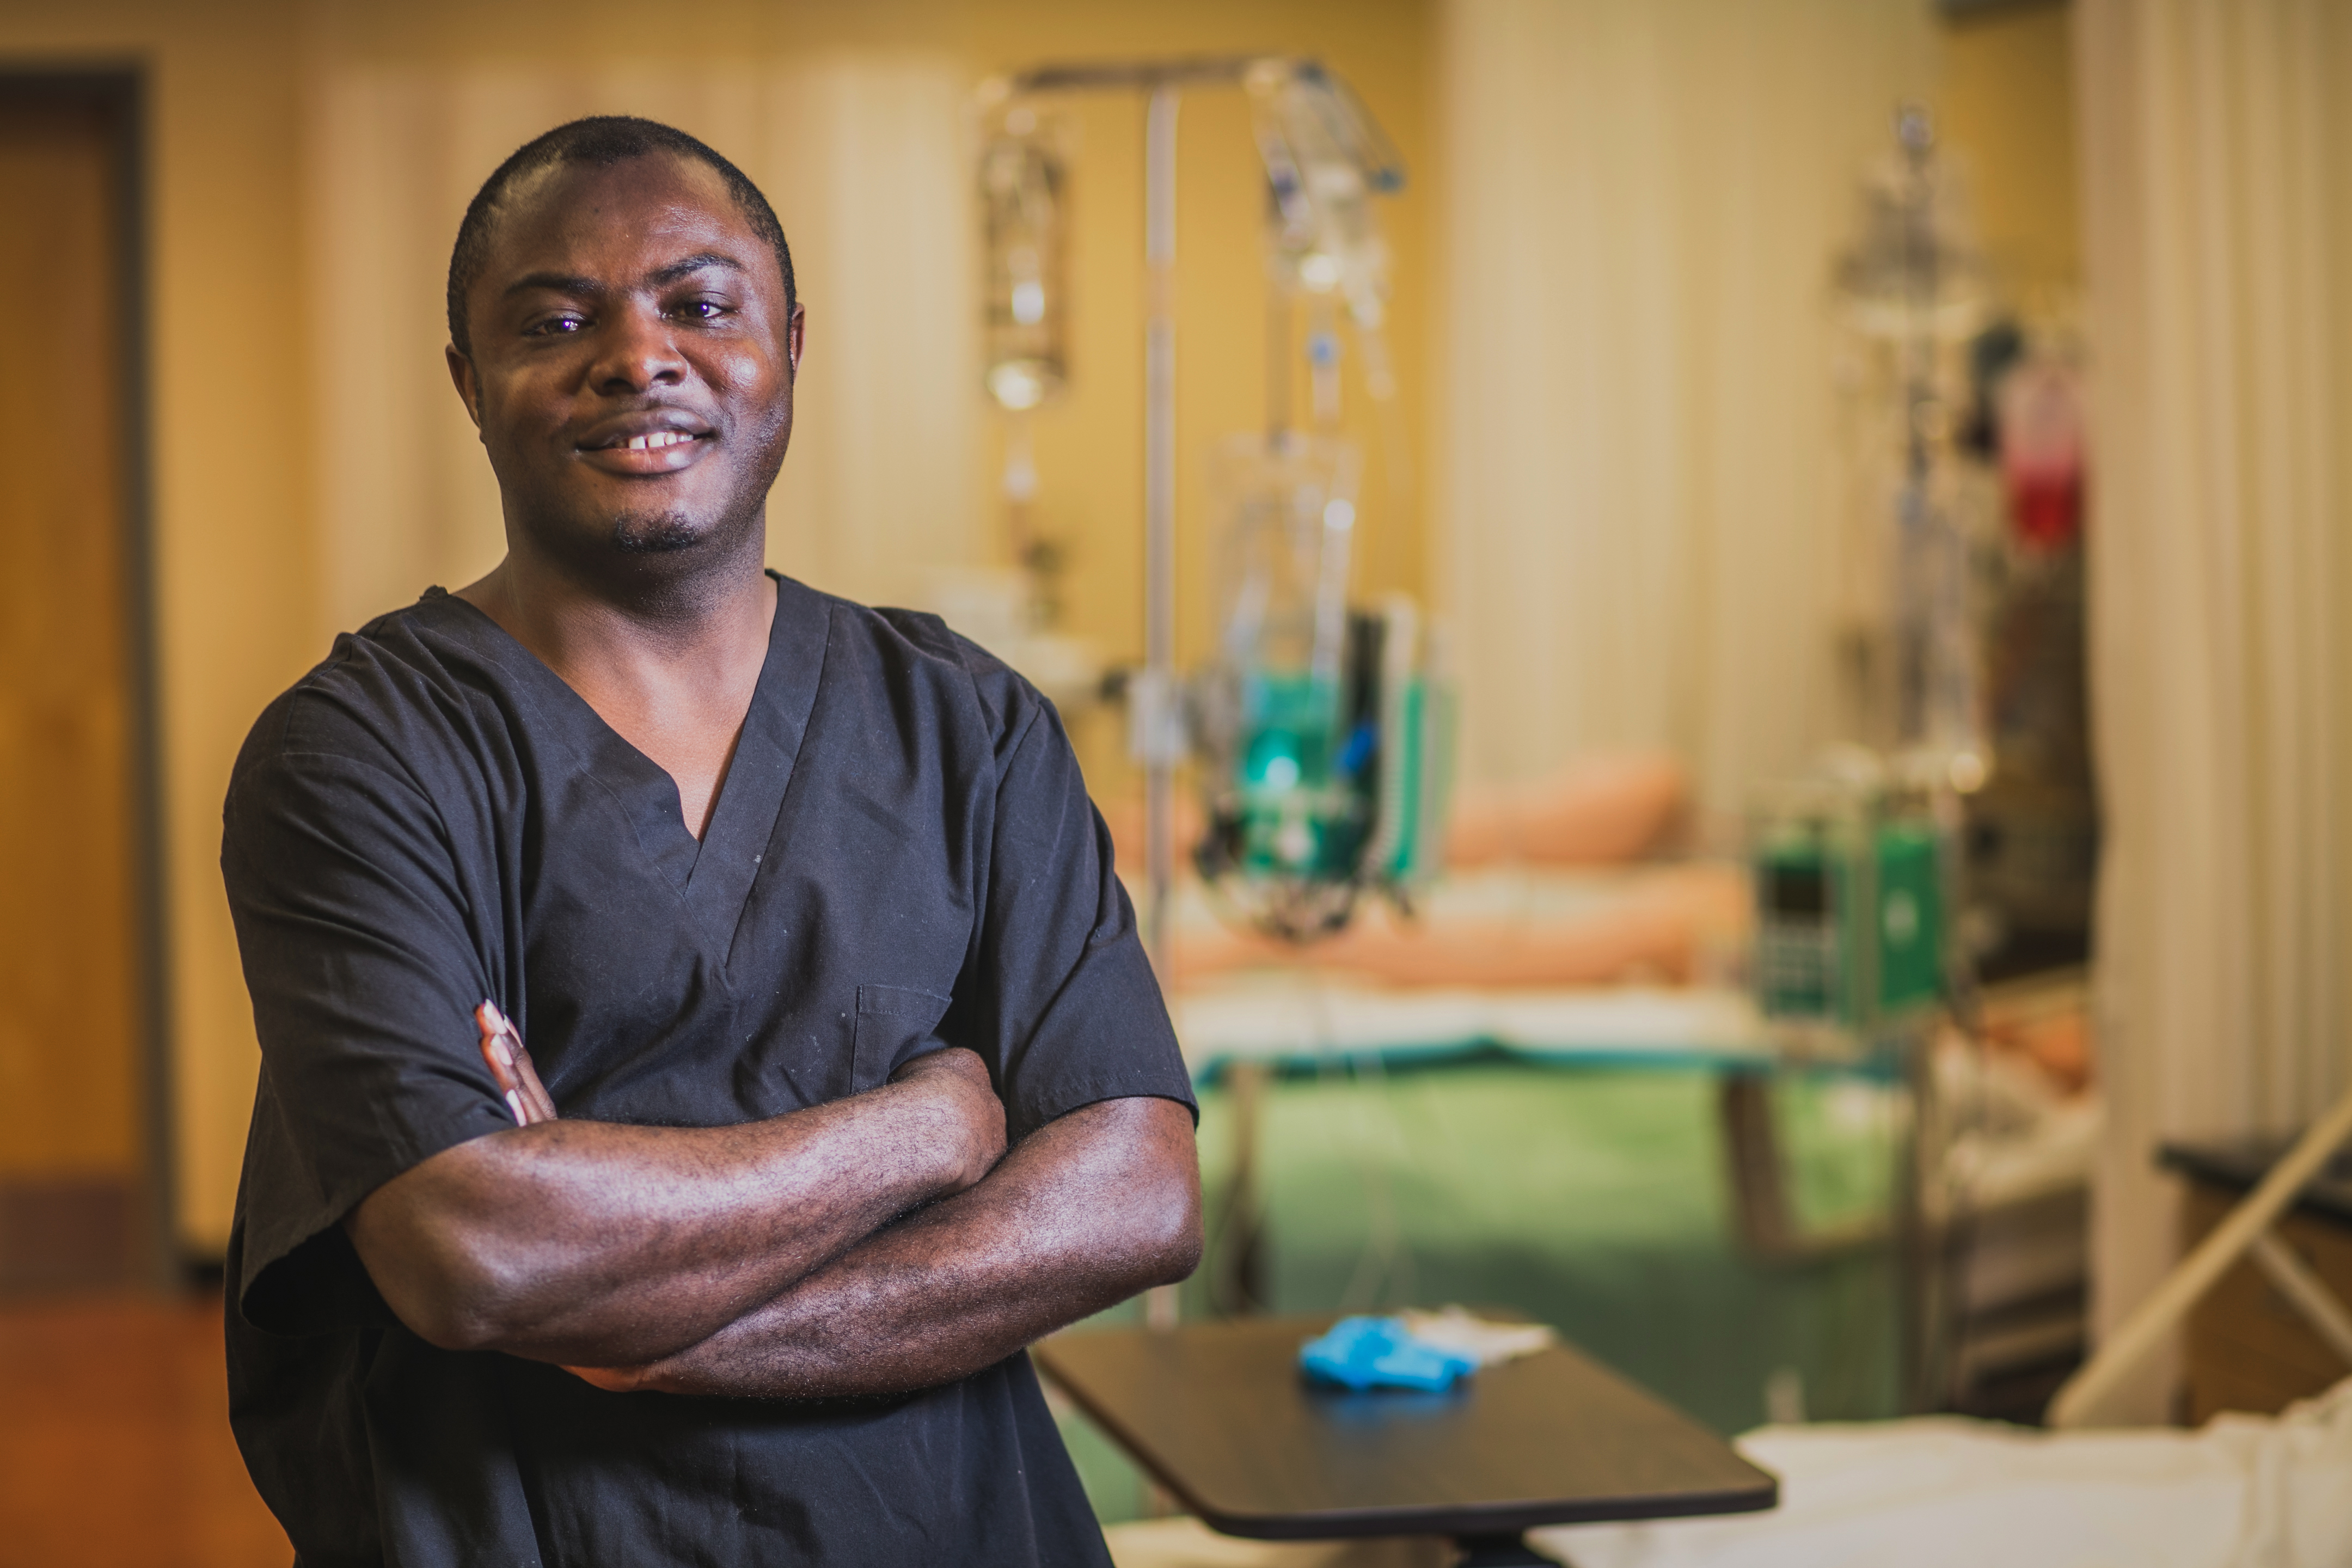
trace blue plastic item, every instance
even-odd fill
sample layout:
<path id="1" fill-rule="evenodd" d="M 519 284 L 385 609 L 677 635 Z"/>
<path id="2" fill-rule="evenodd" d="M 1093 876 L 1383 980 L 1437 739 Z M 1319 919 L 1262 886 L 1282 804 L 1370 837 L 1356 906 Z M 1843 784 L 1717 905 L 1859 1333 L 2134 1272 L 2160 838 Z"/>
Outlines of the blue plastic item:
<path id="1" fill-rule="evenodd" d="M 1358 1391 L 1382 1387 L 1444 1391 L 1477 1364 L 1472 1357 L 1415 1340 L 1398 1318 L 1354 1316 L 1341 1319 L 1324 1334 L 1301 1344 L 1300 1365 L 1311 1377 Z"/>

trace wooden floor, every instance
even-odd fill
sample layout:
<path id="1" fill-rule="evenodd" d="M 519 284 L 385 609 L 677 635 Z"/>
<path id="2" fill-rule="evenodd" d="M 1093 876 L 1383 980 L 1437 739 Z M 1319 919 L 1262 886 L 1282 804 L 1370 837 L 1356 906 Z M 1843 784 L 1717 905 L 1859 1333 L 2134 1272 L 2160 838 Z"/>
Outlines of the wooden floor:
<path id="1" fill-rule="evenodd" d="M 285 1568 L 292 1557 L 286 1538 L 254 1491 L 228 1429 L 219 1300 L 126 1298 L 0 1303 L 0 1568 Z"/>

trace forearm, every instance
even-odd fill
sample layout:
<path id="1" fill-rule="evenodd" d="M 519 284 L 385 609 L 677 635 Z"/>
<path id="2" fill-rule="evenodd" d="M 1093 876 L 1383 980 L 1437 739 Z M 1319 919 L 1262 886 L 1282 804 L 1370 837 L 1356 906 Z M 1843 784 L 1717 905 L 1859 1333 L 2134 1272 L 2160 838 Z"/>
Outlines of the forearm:
<path id="1" fill-rule="evenodd" d="M 944 1384 L 984 1368 L 1042 1336 L 1152 1285 L 1181 1279 L 1199 1259 L 1199 1184 L 1189 1113 L 1171 1100 L 1135 1099 L 1103 1102 L 1065 1116 L 1024 1140 L 982 1183 L 873 1237 L 693 1348 L 607 1384 L 679 1393 L 803 1398 L 882 1394 Z"/>
<path id="2" fill-rule="evenodd" d="M 692 1344 L 784 1289 L 907 1209 L 973 1181 L 970 1139 L 937 1097 L 911 1084 L 895 1084 L 866 1095 L 746 1126 L 671 1130 L 560 1120 L 490 1135 L 437 1155 L 371 1194 L 347 1223 L 363 1260 L 395 1314 L 434 1343 L 560 1361 L 646 1361 Z"/>

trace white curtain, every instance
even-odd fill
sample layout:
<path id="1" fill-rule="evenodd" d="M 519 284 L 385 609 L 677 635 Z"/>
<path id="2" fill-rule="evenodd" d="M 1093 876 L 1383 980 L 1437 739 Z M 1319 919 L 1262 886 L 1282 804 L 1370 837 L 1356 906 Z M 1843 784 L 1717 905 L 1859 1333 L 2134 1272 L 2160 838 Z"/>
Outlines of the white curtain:
<path id="1" fill-rule="evenodd" d="M 1830 268 L 1853 221 L 1855 184 L 1866 158 L 1890 143 L 1895 104 L 1923 83 L 1930 43 L 1926 5 L 1861 0 L 1450 0 L 1444 12 L 1443 267 L 1446 299 L 1440 579 L 1465 693 L 1464 765 L 1473 778 L 1524 778 L 1593 746 L 1666 746 L 1693 765 L 1709 807 L 1735 810 L 1749 780 L 1799 767 L 1829 735 L 1833 716 Z"/>
<path id="2" fill-rule="evenodd" d="M 332 67 L 321 74 L 310 109 L 309 212 L 325 630 L 347 629 L 438 583 L 456 587 L 494 564 L 504 549 L 496 485 L 444 369 L 444 279 L 457 224 L 476 187 L 509 153 L 539 132 L 582 114 L 626 111 L 665 121 L 700 137 L 743 168 L 770 197 L 787 230 L 810 322 L 792 450 L 770 507 L 771 559 L 782 570 L 853 598 L 904 601 L 919 588 L 917 563 L 968 563 L 979 550 L 975 475 L 980 414 L 964 74 L 944 58 L 841 54 L 768 68 L 593 70 L 493 67 Z"/>
<path id="3" fill-rule="evenodd" d="M 2091 539 L 2094 696 L 2105 837 L 2098 931 L 2100 1046 L 2110 1128 L 2095 1208 L 2095 1317 L 2109 1325 L 2158 1279 L 2178 1245 L 2170 1203 L 2150 1160 L 2159 1139 L 2287 1131 L 2316 1115 L 2352 1079 L 2345 1026 L 2352 1016 L 2352 833 L 2342 827 L 2344 746 L 2352 733 L 2352 638 L 2342 628 L 2352 536 L 2352 10 L 2333 0 L 2077 0 L 2075 50 L 2083 132 L 2090 321 L 2097 353 Z M 2163 1416 L 2161 1369 L 2140 1389 L 2139 1415 Z"/>

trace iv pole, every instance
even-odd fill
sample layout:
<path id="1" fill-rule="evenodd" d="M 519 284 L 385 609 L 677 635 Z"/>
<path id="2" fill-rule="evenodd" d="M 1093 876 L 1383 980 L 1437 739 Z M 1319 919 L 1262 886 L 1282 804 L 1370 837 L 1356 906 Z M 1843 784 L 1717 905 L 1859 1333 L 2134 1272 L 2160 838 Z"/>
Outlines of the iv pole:
<path id="1" fill-rule="evenodd" d="M 1012 89 L 1018 96 L 1089 90 L 1148 90 L 1145 145 L 1145 256 L 1146 268 L 1144 500 L 1145 552 L 1145 667 L 1129 686 L 1131 752 L 1146 768 L 1146 950 L 1164 983 L 1170 974 L 1175 851 L 1173 817 L 1175 771 L 1185 751 L 1184 724 L 1175 663 L 1175 269 L 1178 110 L 1183 85 L 1238 83 L 1253 61 L 1248 56 L 1186 60 L 1038 68 L 1015 77 Z M 1179 1317 L 1178 1288 L 1162 1285 L 1145 1293 L 1145 1321 L 1152 1328 L 1173 1328 Z"/>
<path id="2" fill-rule="evenodd" d="M 1143 934 L 1153 966 L 1164 981 L 1170 977 L 1176 847 L 1174 823 L 1175 773 L 1187 750 L 1186 724 L 1176 664 L 1176 529 L 1175 289 L 1178 110 L 1184 86 L 1239 86 L 1255 68 L 1280 57 L 1229 56 L 1142 61 L 1043 66 L 1017 74 L 1006 85 L 1014 98 L 1085 91 L 1141 91 L 1147 98 L 1144 181 L 1146 290 L 1144 479 L 1144 668 L 1129 682 L 1130 753 L 1146 768 L 1146 893 Z M 1242 1148 L 1237 1181 L 1246 1195 L 1256 1074 L 1237 1068 L 1233 1079 Z M 1146 1293 L 1146 1323 L 1171 1328 L 1178 1318 L 1175 1287 L 1161 1287 Z M 1235 1212 L 1247 1213 L 1251 1205 L 1244 1195 Z M 1310 61 L 1286 62 L 1320 72 Z"/>
<path id="3" fill-rule="evenodd" d="M 1144 529 L 1145 532 L 1144 668 L 1130 683 L 1130 752 L 1146 769 L 1146 945 L 1163 981 L 1169 973 L 1176 847 L 1173 818 L 1175 772 L 1185 750 L 1183 716 L 1175 662 L 1175 270 L 1178 110 L 1183 86 L 1238 84 L 1257 57 L 1218 57 L 1175 60 L 1040 67 L 1013 77 L 1011 89 L 1020 96 L 1096 90 L 1148 92 L 1145 145 L 1145 260 L 1146 264 Z"/>

